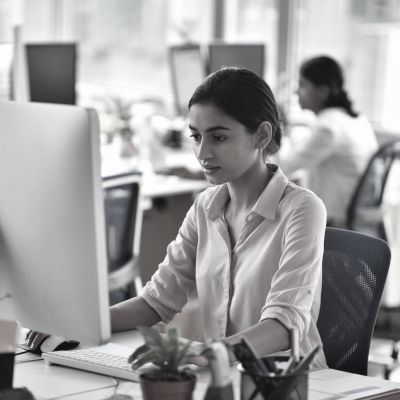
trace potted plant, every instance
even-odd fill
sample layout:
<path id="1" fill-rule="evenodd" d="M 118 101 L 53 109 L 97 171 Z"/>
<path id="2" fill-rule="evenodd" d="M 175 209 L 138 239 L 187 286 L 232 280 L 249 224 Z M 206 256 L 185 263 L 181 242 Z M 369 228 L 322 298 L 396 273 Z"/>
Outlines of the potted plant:
<path id="1" fill-rule="evenodd" d="M 106 136 L 106 142 L 110 144 L 115 136 L 119 136 L 121 140 L 120 157 L 131 157 L 137 154 L 137 150 L 133 144 L 132 139 L 135 133 L 132 126 L 132 120 L 133 116 L 132 109 L 135 101 L 126 99 L 119 96 L 111 95 L 102 99 L 105 105 L 105 112 L 101 114 L 101 130 Z"/>
<path id="2" fill-rule="evenodd" d="M 162 334 L 155 329 L 144 327 L 138 327 L 144 339 L 145 344 L 141 346 L 128 358 L 128 362 L 132 363 L 132 368 L 136 369 L 144 365 L 152 363 L 152 367 L 146 370 L 140 374 L 140 384 L 144 400 L 174 399 L 175 400 L 191 400 L 196 381 L 196 376 L 194 373 L 184 369 L 184 365 L 189 363 L 200 354 L 195 351 L 190 341 L 184 342 L 179 338 L 176 329 L 172 328 L 166 334 Z"/>

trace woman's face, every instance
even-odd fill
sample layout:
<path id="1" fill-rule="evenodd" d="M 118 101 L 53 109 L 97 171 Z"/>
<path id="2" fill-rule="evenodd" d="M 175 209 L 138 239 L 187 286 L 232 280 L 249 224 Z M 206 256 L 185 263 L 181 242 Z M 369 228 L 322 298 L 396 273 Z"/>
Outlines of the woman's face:
<path id="1" fill-rule="evenodd" d="M 189 115 L 189 126 L 193 143 L 193 149 L 207 179 L 210 183 L 219 184 L 236 180 L 240 178 L 245 178 L 246 174 L 251 172 L 260 162 L 260 151 L 257 147 L 257 134 L 251 134 L 247 131 L 246 127 L 234 119 L 225 114 L 216 107 L 212 105 L 195 104 L 190 108 Z"/>
<path id="2" fill-rule="evenodd" d="M 326 85 L 316 85 L 306 78 L 300 76 L 299 81 L 297 92 L 301 108 L 310 110 L 317 113 L 322 109 L 328 93 Z"/>

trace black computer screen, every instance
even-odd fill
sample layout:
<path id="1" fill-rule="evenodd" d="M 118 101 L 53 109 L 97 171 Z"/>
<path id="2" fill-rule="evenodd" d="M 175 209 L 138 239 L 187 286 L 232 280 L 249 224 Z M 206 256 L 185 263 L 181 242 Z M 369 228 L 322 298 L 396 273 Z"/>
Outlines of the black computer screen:
<path id="1" fill-rule="evenodd" d="M 257 74 L 262 78 L 264 77 L 265 51 L 265 44 L 248 44 L 240 43 L 242 44 L 222 43 L 213 43 L 209 45 L 209 72 L 212 73 L 222 67 L 228 66 L 232 66 L 246 68 Z"/>
<path id="2" fill-rule="evenodd" d="M 30 100 L 34 102 L 39 102 L 65 104 L 76 104 L 76 93 L 75 89 L 76 79 L 76 45 L 68 43 L 56 44 L 26 44 L 26 55 L 30 94 Z"/>

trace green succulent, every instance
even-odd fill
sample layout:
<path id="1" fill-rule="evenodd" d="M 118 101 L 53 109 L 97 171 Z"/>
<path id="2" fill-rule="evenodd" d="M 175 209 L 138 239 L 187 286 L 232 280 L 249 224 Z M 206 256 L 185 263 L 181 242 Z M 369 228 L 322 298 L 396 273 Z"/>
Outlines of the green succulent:
<path id="1" fill-rule="evenodd" d="M 136 369 L 151 362 L 159 372 L 171 375 L 180 373 L 180 367 L 191 362 L 193 358 L 201 354 L 194 350 L 190 341 L 184 342 L 180 340 L 176 329 L 172 328 L 166 334 L 162 334 L 154 328 L 142 327 L 138 327 L 144 339 L 145 344 L 137 348 L 128 359 L 128 363 L 132 363 L 132 369 Z"/>

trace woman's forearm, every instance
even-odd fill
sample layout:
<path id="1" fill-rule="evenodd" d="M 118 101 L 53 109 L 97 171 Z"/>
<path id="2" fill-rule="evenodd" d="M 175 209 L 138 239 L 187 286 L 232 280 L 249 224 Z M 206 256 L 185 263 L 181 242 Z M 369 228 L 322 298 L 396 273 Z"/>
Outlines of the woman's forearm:
<path id="1" fill-rule="evenodd" d="M 283 351 L 289 349 L 290 343 L 289 332 L 285 326 L 275 319 L 267 319 L 243 331 L 224 339 L 224 343 L 232 344 L 237 343 L 243 336 L 250 342 L 256 353 L 262 356 L 268 355 L 279 351 Z"/>
<path id="2" fill-rule="evenodd" d="M 116 332 L 121 331 L 134 329 L 140 326 L 151 326 L 157 323 L 161 320 L 158 314 L 149 306 L 145 300 L 140 297 L 135 297 L 115 305 L 110 308 L 111 320 L 111 328 L 112 332 Z"/>

